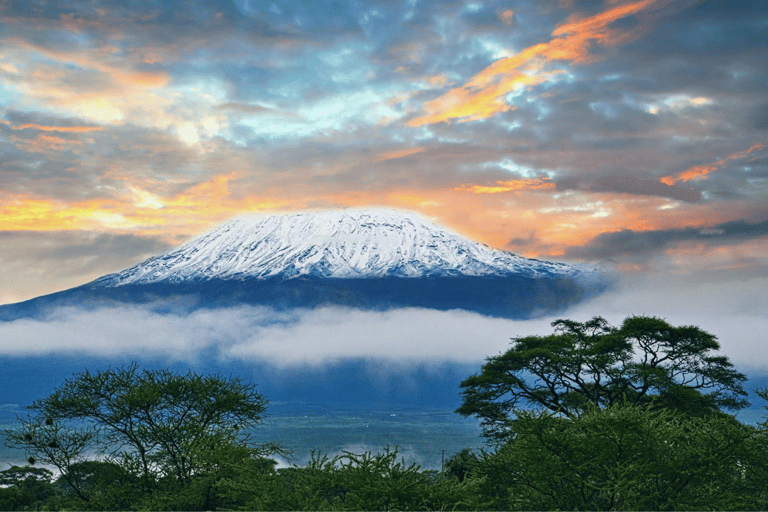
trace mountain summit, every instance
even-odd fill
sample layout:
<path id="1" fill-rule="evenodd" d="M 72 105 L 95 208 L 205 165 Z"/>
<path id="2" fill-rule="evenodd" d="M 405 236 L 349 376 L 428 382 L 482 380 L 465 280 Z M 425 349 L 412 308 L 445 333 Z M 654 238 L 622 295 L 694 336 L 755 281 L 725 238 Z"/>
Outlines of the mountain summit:
<path id="1" fill-rule="evenodd" d="M 499 317 L 520 318 L 556 312 L 605 289 L 605 281 L 594 267 L 545 262 L 522 257 L 475 243 L 439 226 L 417 214 L 387 209 L 349 209 L 345 210 L 239 217 L 162 255 L 156 256 L 118 273 L 106 275 L 86 285 L 0 308 L 0 320 L 39 316 L 58 306 L 97 307 L 139 303 L 152 308 L 182 310 L 256 304 L 280 309 L 303 308 L 331 305 L 368 309 L 419 307 L 443 310 L 462 309 Z"/>
<path id="2" fill-rule="evenodd" d="M 352 279 L 395 277 L 413 278 L 457 276 L 502 276 L 512 274 L 528 277 L 572 277 L 590 268 L 532 260 L 475 243 L 433 223 L 418 214 L 382 209 L 347 209 L 343 210 L 239 217 L 173 250 L 118 273 L 105 276 L 92 284 L 102 286 L 137 284 L 196 282 L 217 279 L 231 280 L 310 277 Z"/>

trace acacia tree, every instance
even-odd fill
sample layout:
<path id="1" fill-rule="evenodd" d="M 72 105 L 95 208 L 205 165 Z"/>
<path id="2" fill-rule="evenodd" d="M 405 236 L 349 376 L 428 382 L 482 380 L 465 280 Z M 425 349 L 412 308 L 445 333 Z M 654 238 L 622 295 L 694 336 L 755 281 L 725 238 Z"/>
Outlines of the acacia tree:
<path id="1" fill-rule="evenodd" d="M 235 378 L 225 378 L 219 375 L 175 374 L 167 370 L 142 370 L 134 363 L 127 366 L 93 373 L 86 371 L 75 375 L 51 395 L 32 404 L 30 417 L 20 418 L 21 428 L 5 432 L 10 445 L 26 449 L 32 459 L 57 466 L 78 496 L 87 501 L 89 497 L 77 477 L 76 466 L 94 454 L 100 454 L 118 463 L 140 479 L 144 490 L 150 490 L 161 480 L 170 480 L 181 486 L 210 472 L 217 462 L 211 460 L 211 454 L 225 452 L 221 446 L 239 446 L 256 449 L 251 443 L 249 430 L 261 421 L 268 401 L 252 385 Z"/>
<path id="2" fill-rule="evenodd" d="M 517 409 L 525 406 L 545 409 L 573 419 L 595 407 L 602 408 L 622 403 L 667 407 L 697 414 L 725 409 L 740 409 L 748 405 L 742 384 L 747 378 L 735 370 L 727 357 L 714 354 L 720 347 L 714 336 L 694 326 L 673 327 L 659 318 L 637 316 L 626 318 L 620 328 L 612 326 L 603 318 L 597 317 L 583 323 L 570 320 L 558 320 L 552 323 L 555 333 L 545 336 L 527 336 L 513 339 L 511 348 L 502 354 L 488 358 L 480 373 L 472 376 L 461 383 L 463 403 L 456 411 L 463 416 L 475 416 L 481 419 L 485 436 L 501 441 L 508 435 L 507 428 Z"/>
<path id="3" fill-rule="evenodd" d="M 6 430 L 6 445 L 13 447 L 23 447 L 29 456 L 30 467 L 38 461 L 56 467 L 78 497 L 87 501 L 89 497 L 82 491 L 82 486 L 77 473 L 72 471 L 73 467 L 84 461 L 86 453 L 95 450 L 96 432 L 87 428 L 79 428 L 73 425 L 67 426 L 62 422 L 60 418 L 45 414 L 38 414 L 35 418 L 28 421 L 22 420 L 20 428 Z"/>

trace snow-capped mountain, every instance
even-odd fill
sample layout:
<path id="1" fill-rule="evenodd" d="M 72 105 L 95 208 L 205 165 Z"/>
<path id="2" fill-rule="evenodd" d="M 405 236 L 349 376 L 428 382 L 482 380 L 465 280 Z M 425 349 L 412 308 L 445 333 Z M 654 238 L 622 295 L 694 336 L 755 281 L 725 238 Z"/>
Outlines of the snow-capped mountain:
<path id="1" fill-rule="evenodd" d="M 528 277 L 571 277 L 592 269 L 529 259 L 472 242 L 416 214 L 384 209 L 348 209 L 333 211 L 305 212 L 292 214 L 251 216 L 237 218 L 177 248 L 118 273 L 105 276 L 92 284 L 102 286 L 117 286 L 131 284 L 176 283 L 217 279 L 231 280 L 279 278 L 288 279 L 303 276 L 346 279 L 353 278 L 464 276 L 501 276 L 511 274 Z"/>
<path id="2" fill-rule="evenodd" d="M 60 306 L 98 308 L 105 305 L 140 304 L 151 308 L 174 311 L 256 304 L 283 310 L 333 305 L 363 309 L 414 307 L 444 310 L 461 309 L 499 317 L 520 318 L 556 312 L 605 289 L 606 282 L 596 268 L 532 260 L 472 242 L 416 214 L 386 209 L 350 209 L 345 210 L 239 217 L 175 249 L 114 274 L 110 274 L 82 286 L 16 304 L 0 307 L 0 320 L 42 316 Z"/>

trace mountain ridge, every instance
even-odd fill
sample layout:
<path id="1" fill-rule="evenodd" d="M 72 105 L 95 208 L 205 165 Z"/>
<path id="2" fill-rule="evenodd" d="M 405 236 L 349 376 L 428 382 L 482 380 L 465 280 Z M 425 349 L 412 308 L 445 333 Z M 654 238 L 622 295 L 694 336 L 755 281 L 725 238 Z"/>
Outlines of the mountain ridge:
<path id="1" fill-rule="evenodd" d="M 594 267 L 528 259 L 468 240 L 415 214 L 394 210 L 372 209 L 351 209 L 236 218 L 174 249 L 116 273 L 109 274 L 81 286 L 15 304 L 0 306 L 0 321 L 43 317 L 60 305 L 88 309 L 138 304 L 157 311 L 190 311 L 196 309 L 229 307 L 244 304 L 269 306 L 278 310 L 335 306 L 377 310 L 412 307 L 446 310 L 459 309 L 504 318 L 529 318 L 540 314 L 558 312 L 607 288 L 604 276 Z"/>
<path id="2" fill-rule="evenodd" d="M 288 279 L 304 276 L 331 278 L 428 277 L 441 276 L 499 276 L 513 274 L 529 277 L 569 277 L 588 272 L 590 267 L 546 262 L 525 258 L 471 241 L 416 214 L 396 210 L 367 208 L 238 217 L 176 248 L 117 273 L 103 276 L 92 283 L 97 286 L 114 286 L 202 280 L 282 277 Z"/>

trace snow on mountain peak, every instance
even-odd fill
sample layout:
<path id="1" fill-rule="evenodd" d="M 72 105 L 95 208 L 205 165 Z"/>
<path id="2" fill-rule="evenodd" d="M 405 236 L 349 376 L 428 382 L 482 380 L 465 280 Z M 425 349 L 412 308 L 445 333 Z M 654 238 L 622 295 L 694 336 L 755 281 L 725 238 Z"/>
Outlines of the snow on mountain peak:
<path id="1" fill-rule="evenodd" d="M 118 273 L 105 276 L 93 283 L 102 286 L 117 286 L 126 284 L 175 283 L 213 279 L 290 278 L 305 276 L 332 278 L 351 278 L 520 275 L 528 277 L 572 277 L 584 270 L 574 266 L 528 259 L 467 240 L 415 213 L 389 209 L 345 209 L 341 210 L 246 216 L 238 217 L 177 248 Z"/>

